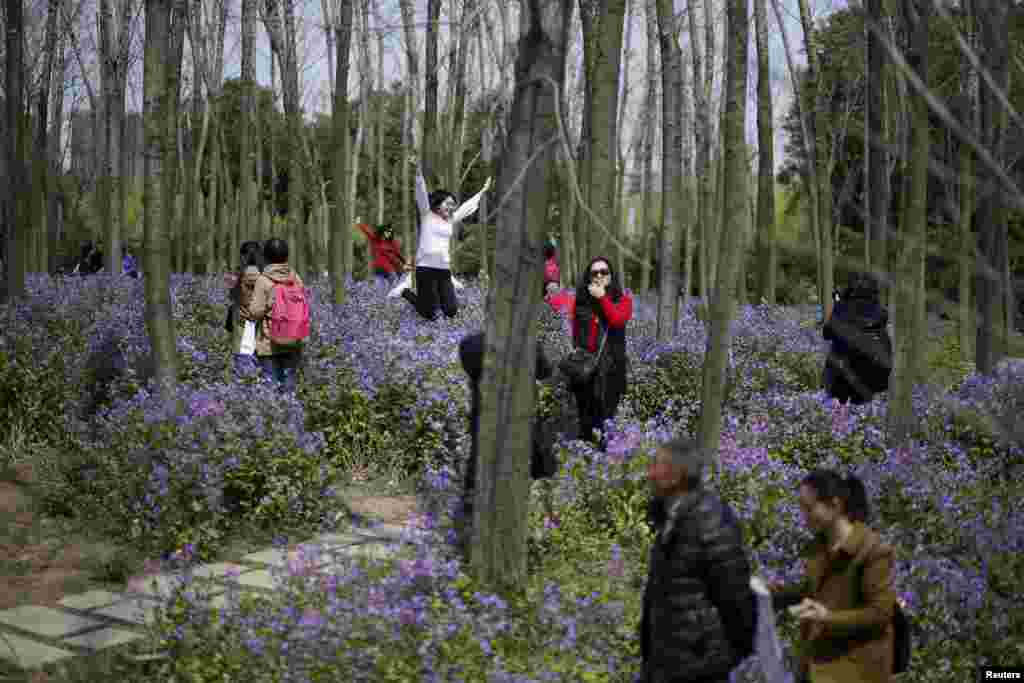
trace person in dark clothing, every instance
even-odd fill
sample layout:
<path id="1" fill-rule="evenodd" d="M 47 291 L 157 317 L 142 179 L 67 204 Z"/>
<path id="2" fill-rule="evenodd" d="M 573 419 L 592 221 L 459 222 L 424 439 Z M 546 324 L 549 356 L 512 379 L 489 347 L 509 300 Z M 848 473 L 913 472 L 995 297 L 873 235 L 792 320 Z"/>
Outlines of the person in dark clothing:
<path id="1" fill-rule="evenodd" d="M 853 273 L 845 292 L 835 296 L 836 301 L 823 329 L 823 337 L 832 343 L 825 365 L 823 383 L 827 395 L 844 403 L 862 404 L 871 401 L 875 393 L 887 390 L 892 367 L 892 345 L 887 330 L 888 314 L 886 308 L 881 305 L 877 280 L 868 273 Z"/>
<path id="2" fill-rule="evenodd" d="M 632 298 L 620 285 L 617 275 L 612 269 L 608 258 L 594 258 L 583 273 L 574 300 L 568 304 L 572 322 L 574 347 L 588 349 L 594 353 L 600 348 L 601 336 L 607 335 L 606 347 L 597 371 L 592 379 L 586 383 L 570 385 L 578 406 L 580 431 L 579 438 L 598 443 L 594 430 L 602 430 L 605 421 L 614 416 L 627 387 L 628 363 L 626 348 L 625 328 L 632 315 Z"/>
<path id="3" fill-rule="evenodd" d="M 485 335 L 481 331 L 467 336 L 459 344 L 459 354 L 461 363 L 470 380 L 471 395 L 470 414 L 470 429 L 472 438 L 471 453 L 466 469 L 463 490 L 463 544 L 467 540 L 468 530 L 472 522 L 472 505 L 475 489 L 477 465 L 479 454 L 480 406 L 480 383 L 483 371 L 483 359 L 485 344 Z M 542 449 L 551 445 L 542 445 L 534 438 L 533 451 L 531 459 L 531 477 L 537 479 L 552 476 L 550 465 L 554 455 Z M 537 342 L 535 378 L 542 381 L 548 378 L 553 374 L 553 367 L 544 354 L 541 343 Z"/>
<path id="4" fill-rule="evenodd" d="M 712 459 L 691 439 L 676 439 L 659 448 L 648 471 L 654 490 L 649 509 L 649 522 L 656 536 L 650 551 L 648 582 L 643 596 L 641 625 L 642 683 L 725 683 L 732 669 L 753 652 L 757 624 L 756 597 L 750 587 L 751 569 L 736 516 L 726 503 L 703 486 L 703 476 Z"/>

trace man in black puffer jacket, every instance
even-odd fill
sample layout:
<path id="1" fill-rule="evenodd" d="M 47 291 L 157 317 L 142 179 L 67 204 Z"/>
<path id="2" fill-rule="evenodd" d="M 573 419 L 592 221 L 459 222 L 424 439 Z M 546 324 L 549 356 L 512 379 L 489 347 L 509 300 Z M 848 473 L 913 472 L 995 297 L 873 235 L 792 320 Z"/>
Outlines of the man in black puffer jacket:
<path id="1" fill-rule="evenodd" d="M 644 595 L 640 637 L 643 662 L 642 683 L 720 683 L 728 680 L 731 670 L 753 652 L 756 623 L 756 598 L 750 587 L 751 568 L 743 546 L 741 529 L 730 507 L 702 486 L 703 473 L 710 460 L 693 440 L 677 439 L 659 448 L 650 472 L 655 494 L 651 502 L 650 521 L 656 534 L 650 555 L 648 581 Z"/>
<path id="2" fill-rule="evenodd" d="M 887 390 L 893 364 L 893 348 L 887 331 L 888 313 L 881 303 L 878 281 L 869 273 L 852 273 L 846 292 L 841 295 L 834 294 L 835 305 L 823 328 L 823 338 L 832 342 L 823 373 L 823 384 L 827 395 L 844 403 L 864 404 L 871 401 L 875 394 Z"/>

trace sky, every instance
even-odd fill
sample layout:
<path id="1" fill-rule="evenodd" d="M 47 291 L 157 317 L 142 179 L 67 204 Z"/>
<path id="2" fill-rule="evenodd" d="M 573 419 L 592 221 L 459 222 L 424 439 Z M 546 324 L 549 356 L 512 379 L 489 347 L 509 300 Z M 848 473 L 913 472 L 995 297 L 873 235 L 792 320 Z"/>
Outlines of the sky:
<path id="1" fill-rule="evenodd" d="M 328 51 L 325 38 L 323 4 L 333 0 L 297 0 L 300 83 L 304 109 L 307 115 L 329 111 Z M 88 108 L 86 90 L 82 84 L 82 72 L 88 73 L 94 91 L 98 91 L 95 51 L 95 0 L 81 0 L 77 40 L 81 62 L 69 51 L 67 100 L 66 109 Z M 377 63 L 377 34 L 383 33 L 384 73 L 387 83 L 400 79 L 405 69 L 404 38 L 398 0 L 375 0 L 370 19 L 374 69 Z M 644 3 L 633 3 L 639 9 L 632 15 L 630 85 L 623 124 L 626 141 L 632 139 L 631 129 L 643 103 L 645 75 L 646 49 Z M 781 36 L 772 7 L 772 0 L 768 0 L 771 48 L 771 77 L 777 125 L 788 109 L 792 93 Z M 225 43 L 225 78 L 239 77 L 240 72 L 240 6 L 238 0 L 227 0 L 229 4 L 228 30 Z M 142 12 L 136 17 L 135 60 L 129 76 L 128 109 L 138 111 L 142 102 Z M 804 64 L 797 0 L 779 0 L 789 41 L 797 64 Z M 255 48 L 257 79 L 262 86 L 270 83 L 270 47 L 262 23 L 258 23 Z M 755 51 L 751 31 L 751 69 L 749 81 L 748 140 L 756 144 L 756 110 L 753 99 L 756 91 Z M 439 56 L 443 66 L 439 74 L 442 103 L 446 90 L 449 6 L 446 1 L 443 8 Z M 426 8 L 426 0 L 414 0 L 421 74 L 423 69 Z M 820 18 L 846 4 L 846 0 L 810 0 L 814 17 Z M 40 28 L 44 11 L 41 0 L 30 0 L 29 22 Z M 358 53 L 354 44 L 349 89 L 351 98 L 358 92 Z M 470 96 L 479 91 L 480 79 L 475 55 L 470 54 Z M 569 72 L 574 74 L 582 53 L 577 41 L 570 47 Z M 784 136 L 776 135 L 776 167 L 783 161 Z M 499 32 L 488 43 L 488 51 L 498 51 L 503 46 Z M 186 42 L 184 74 L 191 81 L 190 48 Z M 488 1 L 493 24 L 498 27 L 495 1 Z M 486 79 L 488 87 L 498 82 L 493 65 Z M 687 6 L 687 0 L 675 0 L 676 12 L 683 13 Z M 716 63 L 716 89 L 720 86 L 721 54 Z M 566 86 L 578 90 L 578 79 L 571 76 Z M 715 48 L 721 53 L 722 31 L 719 27 Z M 723 0 L 713 0 L 716 12 L 723 12 Z M 682 37 L 684 52 L 689 38 L 684 30 Z M 511 39 L 516 40 L 518 27 L 512 25 Z M 511 85 L 512 73 L 510 68 L 504 80 Z"/>

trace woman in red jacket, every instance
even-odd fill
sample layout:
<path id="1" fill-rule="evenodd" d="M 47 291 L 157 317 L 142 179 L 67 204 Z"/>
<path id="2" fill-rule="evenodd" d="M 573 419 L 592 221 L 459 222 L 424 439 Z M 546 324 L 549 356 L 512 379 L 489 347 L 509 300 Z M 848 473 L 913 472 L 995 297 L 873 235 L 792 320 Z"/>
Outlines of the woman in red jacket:
<path id="1" fill-rule="evenodd" d="M 380 284 L 385 285 L 391 284 L 395 277 L 405 267 L 405 261 L 401 254 L 401 245 L 399 240 L 395 239 L 391 224 L 381 224 L 372 229 L 368 224 L 359 223 L 357 226 L 367 238 L 372 258 L 370 269 Z"/>
<path id="2" fill-rule="evenodd" d="M 593 260 L 584 272 L 574 300 L 568 305 L 572 322 L 574 346 L 597 352 L 603 335 L 607 335 L 603 359 L 593 377 L 585 383 L 569 386 L 576 398 L 579 414 L 580 438 L 599 445 L 593 431 L 603 429 L 604 422 L 614 416 L 627 385 L 628 363 L 626 352 L 625 328 L 632 315 L 632 300 L 630 295 L 622 289 L 617 276 L 612 269 L 608 259 L 600 257 Z"/>

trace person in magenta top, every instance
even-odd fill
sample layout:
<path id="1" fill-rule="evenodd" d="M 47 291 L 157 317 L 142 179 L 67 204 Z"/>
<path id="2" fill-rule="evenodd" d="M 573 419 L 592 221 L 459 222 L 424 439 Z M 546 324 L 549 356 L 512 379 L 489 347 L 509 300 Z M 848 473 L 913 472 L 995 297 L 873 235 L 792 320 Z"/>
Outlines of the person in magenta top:
<path id="1" fill-rule="evenodd" d="M 628 368 L 625 329 L 632 316 L 632 299 L 629 293 L 623 290 L 616 273 L 612 270 L 609 259 L 601 257 L 593 259 L 584 272 L 574 297 L 563 300 L 570 316 L 574 347 L 597 352 L 602 335 L 607 335 L 604 357 L 592 379 L 584 384 L 574 384 L 570 386 L 576 398 L 579 414 L 580 438 L 590 441 L 603 448 L 603 438 L 599 443 L 594 434 L 595 430 L 602 430 L 605 421 L 614 417 L 627 386 Z"/>
<path id="2" fill-rule="evenodd" d="M 380 284 L 389 284 L 400 273 L 406 263 L 401 254 L 401 243 L 394 236 L 391 224 L 381 224 L 372 229 L 368 224 L 360 223 L 356 226 L 363 232 L 367 239 L 372 259 L 370 265 L 370 269 Z"/>

